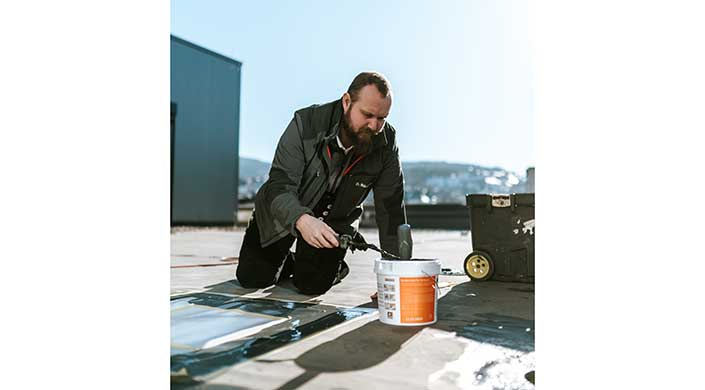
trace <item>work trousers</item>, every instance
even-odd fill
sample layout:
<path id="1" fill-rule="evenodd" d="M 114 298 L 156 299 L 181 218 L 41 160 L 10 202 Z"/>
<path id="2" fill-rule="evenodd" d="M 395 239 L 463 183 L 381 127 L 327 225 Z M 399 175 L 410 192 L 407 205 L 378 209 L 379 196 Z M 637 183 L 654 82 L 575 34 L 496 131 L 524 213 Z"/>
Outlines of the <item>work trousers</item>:
<path id="1" fill-rule="evenodd" d="M 240 285 L 246 288 L 263 288 L 271 285 L 293 273 L 293 283 L 300 293 L 310 295 L 323 294 L 347 274 L 348 268 L 344 261 L 346 251 L 338 247 L 334 248 L 316 248 L 309 245 L 302 237 L 298 239 L 290 235 L 275 242 L 266 247 L 262 247 L 260 243 L 260 237 L 256 221 L 256 209 L 246 230 L 244 239 L 240 251 L 236 275 Z M 296 239 L 296 250 L 292 255 L 289 250 L 293 244 Z"/>

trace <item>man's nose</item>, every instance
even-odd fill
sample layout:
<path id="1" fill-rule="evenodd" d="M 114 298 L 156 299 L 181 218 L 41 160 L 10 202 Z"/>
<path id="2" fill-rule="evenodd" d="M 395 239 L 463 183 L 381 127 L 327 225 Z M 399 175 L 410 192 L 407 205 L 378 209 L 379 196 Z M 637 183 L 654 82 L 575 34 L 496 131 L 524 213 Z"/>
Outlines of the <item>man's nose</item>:
<path id="1" fill-rule="evenodd" d="M 382 121 L 381 121 L 377 119 L 371 119 L 368 123 L 368 127 L 374 131 L 376 134 L 381 129 Z"/>

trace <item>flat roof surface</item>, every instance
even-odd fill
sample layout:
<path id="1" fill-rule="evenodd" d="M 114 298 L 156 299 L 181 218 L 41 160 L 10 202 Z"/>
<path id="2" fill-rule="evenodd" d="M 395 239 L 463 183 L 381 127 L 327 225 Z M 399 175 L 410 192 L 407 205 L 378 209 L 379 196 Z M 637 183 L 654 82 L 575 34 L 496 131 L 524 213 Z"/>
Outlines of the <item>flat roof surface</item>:
<path id="1" fill-rule="evenodd" d="M 243 228 L 173 228 L 171 236 L 171 285 L 172 303 L 176 297 L 190 297 L 193 303 L 203 302 L 210 307 L 236 307 L 278 315 L 285 320 L 258 332 L 180 360 L 198 375 L 188 375 L 184 369 L 178 376 L 172 372 L 172 387 L 188 389 L 446 389 L 534 389 L 524 376 L 534 369 L 534 285 L 525 283 L 473 282 L 465 275 L 440 275 L 439 280 L 438 322 L 427 326 L 401 327 L 380 323 L 376 304 L 369 297 L 378 287 L 373 265 L 378 256 L 375 251 L 348 253 L 346 259 L 351 273 L 339 284 L 321 296 L 299 295 L 290 282 L 259 290 L 241 288 L 235 277 L 236 261 L 244 234 Z M 464 259 L 472 250 L 469 232 L 413 230 L 414 258 L 440 258 L 443 267 L 461 272 Z M 376 229 L 362 229 L 362 233 L 369 242 L 379 245 Z"/>

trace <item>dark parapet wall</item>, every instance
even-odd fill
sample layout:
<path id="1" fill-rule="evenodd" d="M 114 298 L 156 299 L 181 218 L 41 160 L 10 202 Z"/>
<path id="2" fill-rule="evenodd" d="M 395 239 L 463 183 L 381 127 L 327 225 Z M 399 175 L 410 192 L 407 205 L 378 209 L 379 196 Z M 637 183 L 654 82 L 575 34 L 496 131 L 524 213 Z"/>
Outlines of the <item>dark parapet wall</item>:
<path id="1" fill-rule="evenodd" d="M 172 107 L 179 107 L 175 116 L 172 110 L 172 140 L 171 224 L 220 225 L 232 225 L 237 207 L 237 199 L 241 70 L 242 63 L 171 35 L 171 97 Z"/>
<path id="2" fill-rule="evenodd" d="M 424 205 L 420 204 L 410 205 L 405 205 L 407 221 L 413 228 L 430 229 L 470 230 L 470 219 L 466 205 L 456 204 Z M 365 205 L 362 217 L 360 223 L 360 227 L 367 228 L 376 228 L 375 215 L 375 209 L 374 205 Z"/>

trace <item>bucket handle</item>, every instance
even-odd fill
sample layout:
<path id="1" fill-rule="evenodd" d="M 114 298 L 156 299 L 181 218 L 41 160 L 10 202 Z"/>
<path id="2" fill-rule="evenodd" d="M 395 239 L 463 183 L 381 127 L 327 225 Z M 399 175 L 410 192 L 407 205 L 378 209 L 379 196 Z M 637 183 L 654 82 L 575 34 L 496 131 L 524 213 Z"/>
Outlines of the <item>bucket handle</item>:
<path id="1" fill-rule="evenodd" d="M 435 277 L 426 273 L 425 271 L 421 270 L 421 272 L 427 276 L 432 278 L 434 282 L 434 289 L 436 290 L 437 296 L 440 292 L 440 286 L 438 285 L 437 276 L 436 274 Z"/>

